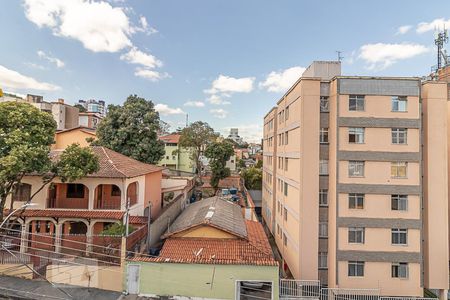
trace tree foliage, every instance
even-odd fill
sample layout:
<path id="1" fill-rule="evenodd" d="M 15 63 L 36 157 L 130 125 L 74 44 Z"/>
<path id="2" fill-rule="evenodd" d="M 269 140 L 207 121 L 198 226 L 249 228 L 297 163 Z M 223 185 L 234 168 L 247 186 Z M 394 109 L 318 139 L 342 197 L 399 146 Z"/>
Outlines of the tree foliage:
<path id="1" fill-rule="evenodd" d="M 0 104 L 0 220 L 3 219 L 3 212 L 8 195 L 12 193 L 14 187 L 18 185 L 26 174 L 32 173 L 43 174 L 42 186 L 32 195 L 29 201 L 47 184 L 51 182 L 55 177 L 60 177 L 64 181 L 72 181 L 98 170 L 98 159 L 90 148 L 82 148 L 78 145 L 72 145 L 62 152 L 58 160 L 50 160 L 50 149 L 53 142 L 56 129 L 56 124 L 51 114 L 39 110 L 28 103 L 6 102 Z"/>
<path id="2" fill-rule="evenodd" d="M 210 183 L 213 188 L 217 189 L 220 180 L 229 176 L 230 176 L 230 169 L 225 166 L 227 162 L 234 153 L 233 147 L 231 143 L 225 141 L 223 142 L 215 142 L 208 145 L 205 151 L 205 155 L 209 160 L 209 165 L 211 169 L 212 173 Z"/>
<path id="3" fill-rule="evenodd" d="M 249 167 L 251 168 L 244 169 L 241 174 L 241 177 L 244 179 L 245 185 L 249 190 L 261 190 L 262 188 L 262 170 L 261 168 L 253 167 Z"/>
<path id="4" fill-rule="evenodd" d="M 115 223 L 105 228 L 100 234 L 100 235 L 105 236 L 125 236 L 126 234 L 126 225 L 125 225 L 122 223 Z M 129 224 L 128 231 L 128 235 L 137 229 L 130 225 Z"/>
<path id="5" fill-rule="evenodd" d="M 202 152 L 208 145 L 216 140 L 217 136 L 214 132 L 213 128 L 211 128 L 207 122 L 197 121 L 192 123 L 181 131 L 181 135 L 179 143 L 180 146 L 186 148 L 192 148 L 192 158 L 195 164 L 197 173 L 200 173 L 201 167 L 200 156 Z"/>
<path id="6" fill-rule="evenodd" d="M 160 120 L 158 112 L 155 111 L 153 102 L 134 95 L 130 95 L 122 106 L 118 105 L 108 105 L 108 113 L 99 125 L 97 132 L 98 139 L 95 144 L 104 146 L 108 148 L 145 163 L 155 164 L 159 162 L 164 155 L 164 144 L 158 140 L 157 132 L 160 128 Z"/>
<path id="7" fill-rule="evenodd" d="M 79 104 L 75 104 L 74 107 L 78 108 L 80 113 L 88 112 L 87 111 L 87 110 L 83 105 Z"/>

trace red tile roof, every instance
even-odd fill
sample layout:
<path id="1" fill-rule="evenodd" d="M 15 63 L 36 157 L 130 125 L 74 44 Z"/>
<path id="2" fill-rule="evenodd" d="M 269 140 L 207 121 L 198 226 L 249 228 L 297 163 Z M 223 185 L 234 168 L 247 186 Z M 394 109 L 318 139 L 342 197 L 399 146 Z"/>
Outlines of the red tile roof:
<path id="1" fill-rule="evenodd" d="M 167 135 L 159 137 L 160 140 L 166 143 L 174 143 L 178 144 L 181 136 L 180 134 L 170 134 L 168 135 Z"/>
<path id="2" fill-rule="evenodd" d="M 97 146 L 93 146 L 92 149 L 99 159 L 100 168 L 98 172 L 86 176 L 86 177 L 113 178 L 131 178 L 155 172 L 161 171 L 165 168 L 141 162 L 121 154 L 105 147 Z M 61 154 L 63 150 L 54 150 L 49 154 L 56 159 Z"/>
<path id="3" fill-rule="evenodd" d="M 248 240 L 242 239 L 197 238 L 170 238 L 166 240 L 162 249 L 159 257 L 155 258 L 147 257 L 136 257 L 131 260 L 137 261 L 167 263 L 183 263 L 206 264 L 256 265 L 267 266 L 278 266 L 274 258 L 272 252 L 269 242 L 264 232 L 262 225 L 258 222 L 246 220 L 246 225 L 248 233 Z"/>
<path id="4" fill-rule="evenodd" d="M 125 213 L 124 211 L 116 211 L 94 210 L 68 210 L 46 209 L 27 209 L 23 211 L 19 211 L 14 215 L 24 217 L 40 217 L 63 218 L 72 218 L 95 219 L 99 219 L 122 220 Z M 143 224 L 147 222 L 147 217 L 141 216 L 130 216 L 130 224 Z M 4 213 L 8 213 L 7 209 Z"/>

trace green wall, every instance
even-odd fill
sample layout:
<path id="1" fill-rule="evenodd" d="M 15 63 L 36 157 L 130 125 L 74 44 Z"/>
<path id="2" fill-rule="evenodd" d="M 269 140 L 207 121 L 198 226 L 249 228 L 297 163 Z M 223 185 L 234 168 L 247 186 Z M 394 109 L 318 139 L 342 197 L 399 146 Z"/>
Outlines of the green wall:
<path id="1" fill-rule="evenodd" d="M 191 153 L 190 149 L 182 148 L 181 149 L 178 154 L 176 154 L 174 159 L 173 151 L 180 149 L 178 146 L 171 146 L 165 145 L 165 154 L 163 158 L 159 161 L 158 165 L 162 166 L 165 165 L 171 168 L 182 171 L 187 172 L 194 172 L 194 163 L 191 158 Z M 169 159 L 166 159 L 168 155 Z"/>
<path id="2" fill-rule="evenodd" d="M 273 291 L 274 299 L 278 299 L 279 292 L 278 289 L 279 279 L 277 266 L 226 265 L 190 264 L 172 263 L 127 262 L 130 264 L 137 264 L 141 265 L 140 276 L 140 294 L 164 296 L 178 296 L 195 297 L 219 299 L 234 299 L 236 291 L 236 280 L 256 280 L 273 282 Z"/>

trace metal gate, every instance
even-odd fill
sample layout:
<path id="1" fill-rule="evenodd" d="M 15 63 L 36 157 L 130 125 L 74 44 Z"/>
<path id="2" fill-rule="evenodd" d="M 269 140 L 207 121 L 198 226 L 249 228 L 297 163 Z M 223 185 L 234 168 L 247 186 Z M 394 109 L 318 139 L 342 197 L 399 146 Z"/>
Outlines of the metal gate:
<path id="1" fill-rule="evenodd" d="M 140 265 L 130 264 L 127 267 L 127 289 L 129 294 L 139 294 L 139 291 Z"/>
<path id="2" fill-rule="evenodd" d="M 319 299 L 320 295 L 320 281 L 316 280 L 298 280 L 284 279 L 280 279 L 280 283 L 279 287 L 280 291 L 280 299 L 299 299 L 303 298 L 308 299 L 308 298 L 315 299 Z"/>

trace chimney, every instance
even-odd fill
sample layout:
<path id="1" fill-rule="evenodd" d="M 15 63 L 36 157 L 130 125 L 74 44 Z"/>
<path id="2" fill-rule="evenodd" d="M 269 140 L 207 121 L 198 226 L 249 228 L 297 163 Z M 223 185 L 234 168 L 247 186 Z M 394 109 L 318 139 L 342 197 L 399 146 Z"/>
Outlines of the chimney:
<path id="1" fill-rule="evenodd" d="M 57 102 L 61 104 L 64 104 L 64 99 L 63 98 L 59 98 Z"/>

